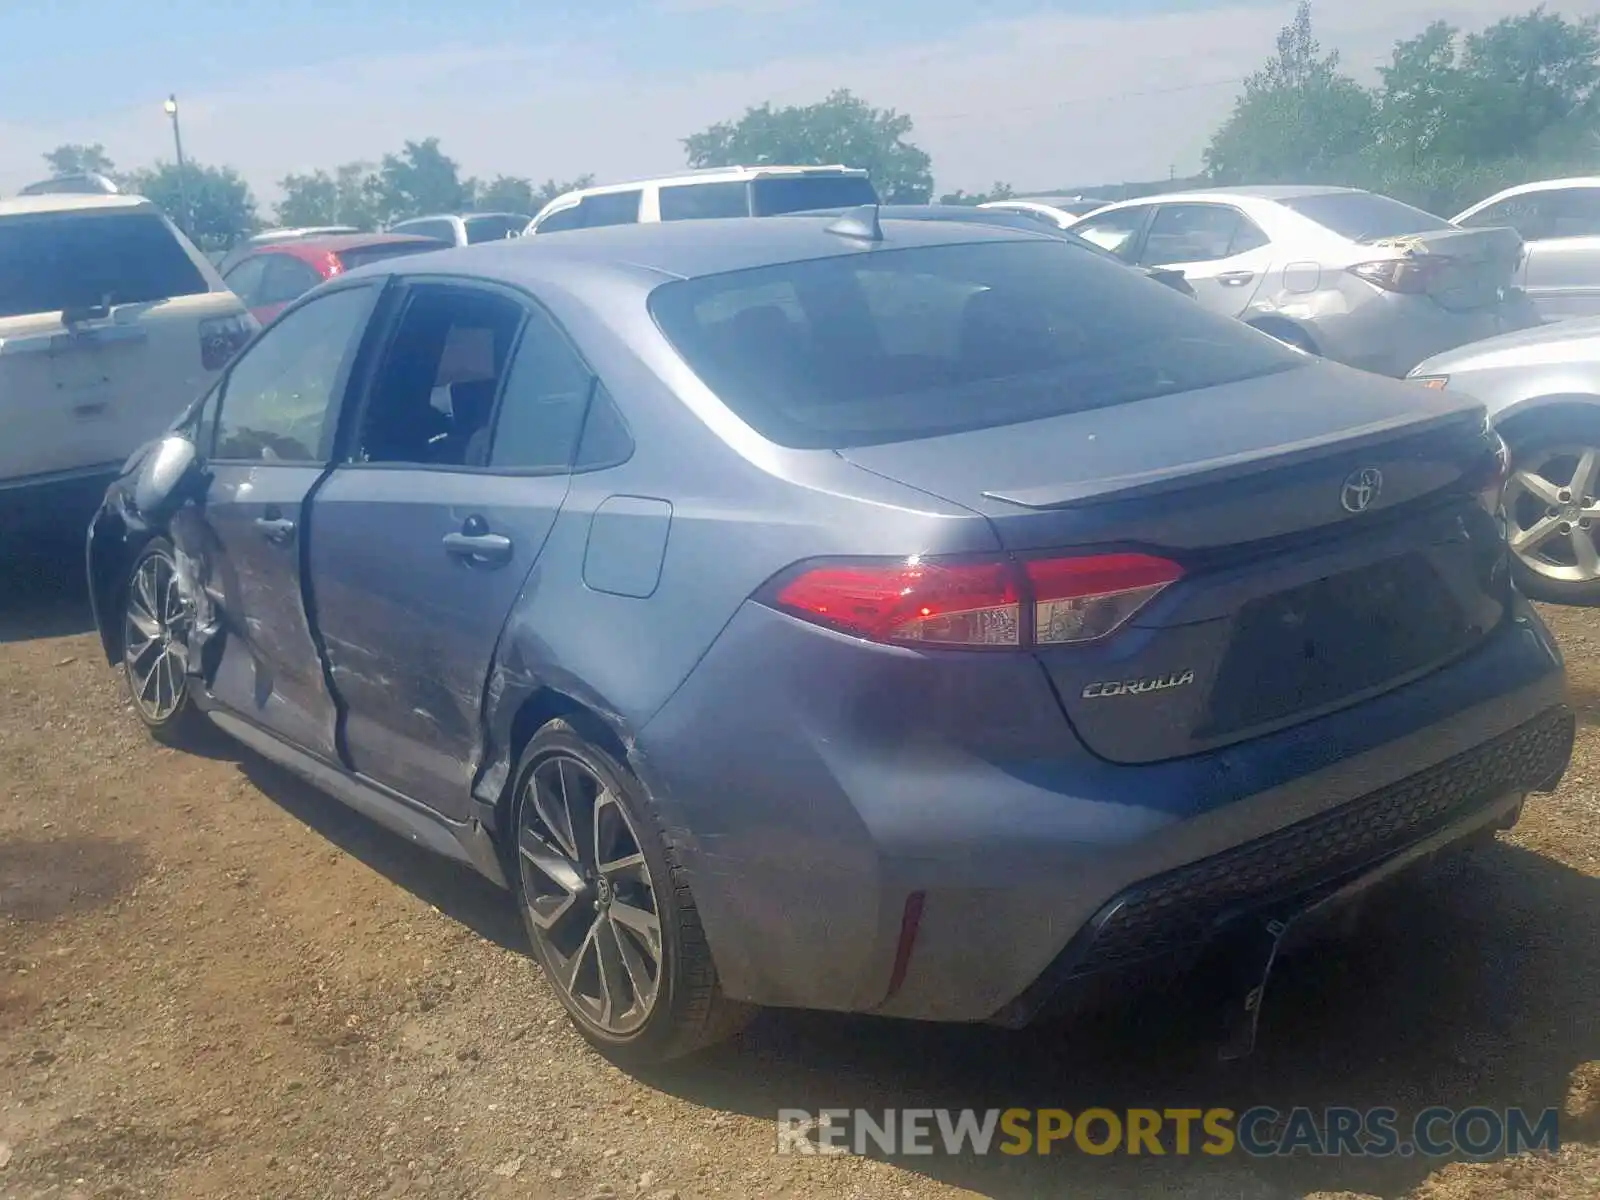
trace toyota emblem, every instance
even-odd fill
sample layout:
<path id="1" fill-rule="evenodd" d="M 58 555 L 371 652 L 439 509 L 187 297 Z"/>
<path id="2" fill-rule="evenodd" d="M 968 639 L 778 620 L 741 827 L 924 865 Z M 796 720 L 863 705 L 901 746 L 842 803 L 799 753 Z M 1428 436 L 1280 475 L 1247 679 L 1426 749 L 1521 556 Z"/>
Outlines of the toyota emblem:
<path id="1" fill-rule="evenodd" d="M 1345 479 L 1341 494 L 1341 502 L 1344 509 L 1353 514 L 1358 514 L 1367 510 L 1379 496 L 1383 483 L 1382 472 L 1378 469 L 1369 467 L 1353 472 Z"/>

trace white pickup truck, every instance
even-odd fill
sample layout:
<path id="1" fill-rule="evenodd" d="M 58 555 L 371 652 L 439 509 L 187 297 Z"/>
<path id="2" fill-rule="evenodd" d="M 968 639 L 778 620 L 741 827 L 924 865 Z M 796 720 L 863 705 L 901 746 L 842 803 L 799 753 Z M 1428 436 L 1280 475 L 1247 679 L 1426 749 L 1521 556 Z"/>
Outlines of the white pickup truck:
<path id="1" fill-rule="evenodd" d="M 0 201 L 0 547 L 33 532 L 74 533 L 87 525 L 110 479 L 131 452 L 160 433 L 212 379 L 259 327 L 207 260 L 149 200 L 127 195 L 47 194 Z"/>

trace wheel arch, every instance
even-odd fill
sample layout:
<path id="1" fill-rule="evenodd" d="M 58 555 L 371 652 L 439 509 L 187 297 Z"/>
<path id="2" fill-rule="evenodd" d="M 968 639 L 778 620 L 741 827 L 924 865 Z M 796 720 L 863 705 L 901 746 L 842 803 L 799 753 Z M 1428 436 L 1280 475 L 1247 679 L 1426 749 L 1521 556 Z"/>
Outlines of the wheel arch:
<path id="1" fill-rule="evenodd" d="M 1519 401 L 1514 405 L 1491 417 L 1492 422 L 1508 445 L 1515 441 L 1560 425 L 1562 421 L 1574 418 L 1600 419 L 1600 395 L 1574 392 L 1567 392 L 1530 397 Z"/>
<path id="2" fill-rule="evenodd" d="M 122 622 L 119 616 L 121 593 L 134 560 L 156 533 L 148 528 L 128 522 L 119 512 L 108 509 L 98 514 L 90 528 L 86 553 L 87 582 L 90 602 L 102 648 L 110 666 L 119 666 L 122 659 Z"/>

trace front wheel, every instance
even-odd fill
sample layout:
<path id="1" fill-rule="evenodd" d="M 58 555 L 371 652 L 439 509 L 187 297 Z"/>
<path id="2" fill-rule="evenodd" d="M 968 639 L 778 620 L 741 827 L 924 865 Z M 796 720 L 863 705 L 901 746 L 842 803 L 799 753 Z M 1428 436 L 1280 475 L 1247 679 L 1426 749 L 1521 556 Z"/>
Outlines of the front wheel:
<path id="1" fill-rule="evenodd" d="M 1600 606 L 1600 414 L 1595 412 L 1511 441 L 1512 473 L 1505 490 L 1504 504 L 1516 583 L 1528 597 L 1550 603 L 1579 606 Z"/>
<path id="2" fill-rule="evenodd" d="M 135 559 L 123 591 L 122 616 L 123 671 L 134 709 L 157 739 L 176 744 L 187 742 L 204 731 L 205 720 L 190 697 L 188 674 L 190 611 L 180 589 L 175 552 L 170 542 L 157 537 L 146 544 Z"/>
<path id="3" fill-rule="evenodd" d="M 514 879 L 522 915 L 537 959 L 578 1031 L 603 1054 L 626 1065 L 642 1066 L 682 1057 L 735 1034 L 752 1012 L 724 997 L 683 870 L 642 783 L 604 748 L 604 733 L 581 717 L 550 721 L 535 734 L 519 760 L 512 812 L 517 868 Z"/>

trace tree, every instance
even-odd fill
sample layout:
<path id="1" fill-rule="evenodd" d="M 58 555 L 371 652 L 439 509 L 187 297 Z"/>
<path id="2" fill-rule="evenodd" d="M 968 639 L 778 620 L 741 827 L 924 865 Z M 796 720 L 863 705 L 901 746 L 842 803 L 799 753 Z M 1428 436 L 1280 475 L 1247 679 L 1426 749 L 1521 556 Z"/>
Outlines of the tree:
<path id="1" fill-rule="evenodd" d="M 906 140 L 912 129 L 912 118 L 892 110 L 875 109 L 849 91 L 841 88 L 814 105 L 775 108 L 769 103 L 749 108 L 738 120 L 719 123 L 682 140 L 691 167 L 774 164 L 809 165 L 838 163 L 866 170 L 886 202 L 923 203 L 933 194 L 930 156 Z"/>
<path id="2" fill-rule="evenodd" d="M 371 190 L 377 217 L 386 223 L 431 213 L 464 211 L 472 206 L 471 190 L 460 178 L 458 164 L 441 151 L 438 137 L 430 137 L 418 142 L 407 140 L 399 154 L 385 154 L 379 167 Z"/>
<path id="3" fill-rule="evenodd" d="M 968 193 L 960 189 L 941 195 L 938 200 L 939 204 L 970 206 L 975 206 L 992 201 L 1010 199 L 1017 194 L 1010 183 L 996 181 L 987 192 L 977 193 Z"/>
<path id="4" fill-rule="evenodd" d="M 181 176 L 175 163 L 164 162 L 133 172 L 127 180 L 129 190 L 146 197 L 157 205 L 204 250 L 225 249 L 258 228 L 256 201 L 244 179 L 232 167 L 209 167 L 187 160 Z"/>
<path id="5" fill-rule="evenodd" d="M 100 143 L 86 144 L 68 144 L 61 145 L 42 155 L 56 177 L 86 173 L 93 173 L 112 178 L 116 177 L 115 164 Z"/>
<path id="6" fill-rule="evenodd" d="M 337 167 L 332 175 L 322 169 L 303 175 L 290 174 L 278 182 L 284 196 L 275 206 L 276 219 L 283 226 L 349 225 L 365 229 L 376 226 L 375 203 L 376 177 L 371 163 L 351 162 Z"/>
<path id="7" fill-rule="evenodd" d="M 1323 53 L 1312 32 L 1310 0 L 1301 0 L 1293 20 L 1278 34 L 1276 55 L 1246 80 L 1244 90 L 1227 121 L 1213 136 L 1204 154 L 1208 175 L 1217 183 L 1321 182 L 1335 180 L 1372 140 L 1376 113 L 1373 95 L 1340 71 L 1337 52 Z"/>

